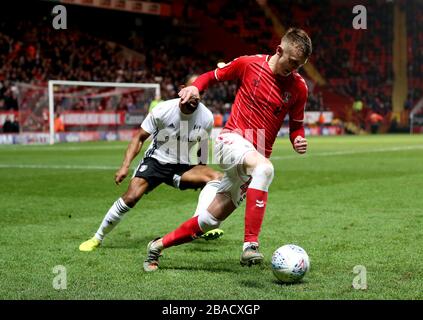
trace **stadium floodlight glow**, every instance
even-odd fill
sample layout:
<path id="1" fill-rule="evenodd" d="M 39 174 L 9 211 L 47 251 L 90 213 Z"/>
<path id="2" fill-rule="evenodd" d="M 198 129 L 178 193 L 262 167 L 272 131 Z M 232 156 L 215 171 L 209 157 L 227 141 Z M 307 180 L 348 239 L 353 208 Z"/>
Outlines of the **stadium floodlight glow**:
<path id="1" fill-rule="evenodd" d="M 54 86 L 57 85 L 81 86 L 102 87 L 127 88 L 150 89 L 155 89 L 156 96 L 160 96 L 160 84 L 154 83 L 135 83 L 113 82 L 102 82 L 80 81 L 56 80 L 48 80 L 48 89 L 49 111 L 49 141 L 50 145 L 54 144 L 55 131 L 54 128 Z"/>

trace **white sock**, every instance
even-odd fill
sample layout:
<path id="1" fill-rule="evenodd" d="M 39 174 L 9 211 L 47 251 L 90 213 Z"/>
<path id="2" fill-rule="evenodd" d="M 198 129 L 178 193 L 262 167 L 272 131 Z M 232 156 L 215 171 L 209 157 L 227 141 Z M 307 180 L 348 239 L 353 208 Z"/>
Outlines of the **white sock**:
<path id="1" fill-rule="evenodd" d="M 220 184 L 220 180 L 212 180 L 207 183 L 200 193 L 196 210 L 195 211 L 194 216 L 196 216 L 201 212 L 207 211 L 207 209 L 211 203 L 214 198 L 216 194 Z"/>
<path id="2" fill-rule="evenodd" d="M 98 240 L 102 241 L 107 234 L 112 231 L 114 227 L 118 224 L 123 217 L 125 213 L 129 211 L 131 208 L 125 204 L 122 198 L 117 199 L 114 203 L 105 216 L 98 230 L 95 235 Z"/>
<path id="3" fill-rule="evenodd" d="M 243 247 L 243 251 L 245 251 L 245 249 L 251 245 L 253 245 L 253 244 L 257 246 L 258 248 L 258 243 L 256 242 L 244 242 Z"/>

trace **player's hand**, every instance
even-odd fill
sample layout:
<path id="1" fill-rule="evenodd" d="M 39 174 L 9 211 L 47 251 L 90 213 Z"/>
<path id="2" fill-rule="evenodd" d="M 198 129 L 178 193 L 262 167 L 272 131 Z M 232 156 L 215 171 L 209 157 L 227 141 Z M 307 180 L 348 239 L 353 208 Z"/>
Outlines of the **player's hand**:
<path id="1" fill-rule="evenodd" d="M 188 101 L 191 96 L 195 96 L 199 97 L 200 96 L 198 88 L 194 86 L 188 86 L 180 90 L 178 94 L 181 99 L 181 103 L 185 103 L 188 102 Z"/>
<path id="2" fill-rule="evenodd" d="M 302 154 L 306 153 L 307 149 L 307 140 L 304 138 L 300 136 L 297 136 L 294 141 L 293 145 L 296 152 L 300 154 Z"/>
<path id="3" fill-rule="evenodd" d="M 128 168 L 125 167 L 121 167 L 115 174 L 115 181 L 116 185 L 118 185 L 127 177 L 128 173 Z"/>

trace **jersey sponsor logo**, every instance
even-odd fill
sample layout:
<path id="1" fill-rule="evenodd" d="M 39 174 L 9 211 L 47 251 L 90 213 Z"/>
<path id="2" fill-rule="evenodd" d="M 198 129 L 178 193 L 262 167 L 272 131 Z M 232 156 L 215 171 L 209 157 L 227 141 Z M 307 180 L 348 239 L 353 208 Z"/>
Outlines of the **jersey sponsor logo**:
<path id="1" fill-rule="evenodd" d="M 241 196 L 247 195 L 246 194 L 247 190 L 250 183 L 252 179 L 252 177 L 250 176 L 247 182 L 246 182 L 240 186 Z"/>
<path id="2" fill-rule="evenodd" d="M 199 130 L 203 127 L 201 125 L 195 124 L 193 128 L 193 130 Z"/>
<path id="3" fill-rule="evenodd" d="M 282 99 L 284 103 L 288 103 L 291 97 L 292 96 L 290 92 L 284 92 Z"/>

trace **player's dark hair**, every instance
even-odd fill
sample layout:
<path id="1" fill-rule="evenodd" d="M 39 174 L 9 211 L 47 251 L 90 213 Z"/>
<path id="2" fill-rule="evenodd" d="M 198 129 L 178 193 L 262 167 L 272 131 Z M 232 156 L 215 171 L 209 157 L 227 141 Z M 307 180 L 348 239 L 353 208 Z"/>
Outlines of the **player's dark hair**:
<path id="1" fill-rule="evenodd" d="M 286 41 L 292 44 L 296 47 L 302 51 L 304 57 L 307 58 L 311 55 L 312 51 L 312 42 L 310 38 L 307 33 L 303 30 L 299 28 L 289 28 L 287 32 L 285 34 L 282 39 L 282 41 Z"/>

